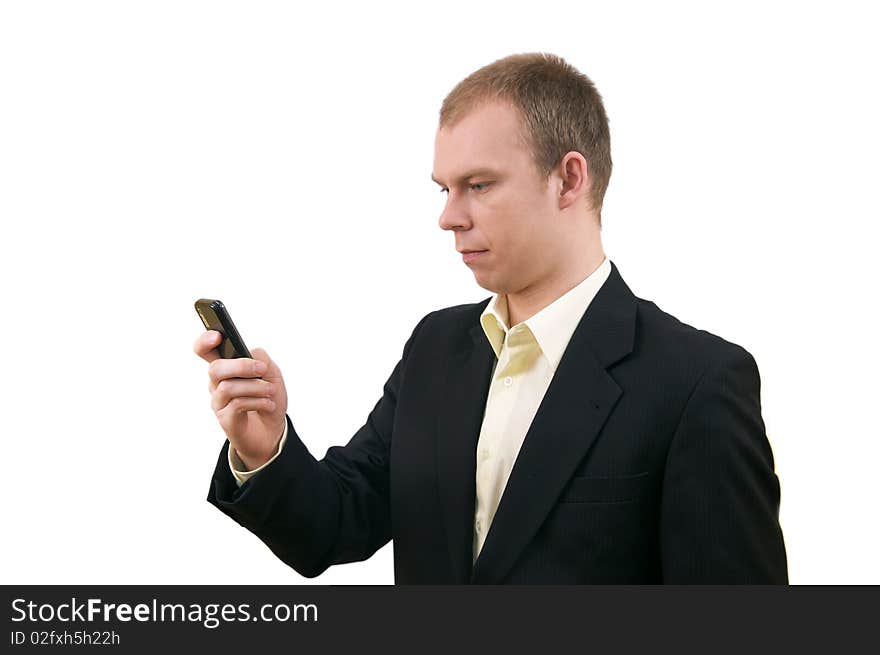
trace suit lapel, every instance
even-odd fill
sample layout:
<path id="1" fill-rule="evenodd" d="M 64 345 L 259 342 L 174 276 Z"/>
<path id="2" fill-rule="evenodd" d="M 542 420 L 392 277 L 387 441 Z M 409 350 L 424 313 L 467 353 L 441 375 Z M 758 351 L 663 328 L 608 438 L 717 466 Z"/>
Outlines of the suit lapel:
<path id="1" fill-rule="evenodd" d="M 449 357 L 445 388 L 447 397 L 440 399 L 441 409 L 438 420 L 437 449 L 437 460 L 439 491 L 448 540 L 450 557 L 456 583 L 465 584 L 471 578 L 473 539 L 473 522 L 475 502 L 476 448 L 483 417 L 495 355 L 478 323 L 466 333 L 458 348 Z M 487 304 L 487 300 L 477 308 L 477 318 Z"/>
<path id="2" fill-rule="evenodd" d="M 496 584 L 502 581 L 554 506 L 561 492 L 596 438 L 623 392 L 605 369 L 633 350 L 636 312 L 636 300 L 612 262 L 612 271 L 583 316 L 570 341 L 521 447 L 482 550 L 474 566 L 470 581 L 477 584 Z M 459 426 L 473 431 L 468 446 L 467 491 L 470 503 L 463 512 L 465 518 L 455 517 L 458 540 L 465 529 L 472 536 L 475 484 L 475 465 L 473 458 L 481 422 L 470 417 Z M 480 370 L 479 383 L 487 387 L 474 394 L 481 399 L 479 416 L 481 420 L 487 394 L 489 368 Z M 462 499 L 458 499 L 455 506 L 464 505 Z M 459 370 L 465 374 L 469 368 L 465 366 Z"/>

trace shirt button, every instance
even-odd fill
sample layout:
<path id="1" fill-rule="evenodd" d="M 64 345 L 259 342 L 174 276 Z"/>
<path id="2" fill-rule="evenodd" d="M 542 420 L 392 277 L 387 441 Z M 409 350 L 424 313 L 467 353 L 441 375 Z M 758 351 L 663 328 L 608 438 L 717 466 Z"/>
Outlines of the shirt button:
<path id="1" fill-rule="evenodd" d="M 478 518 L 475 525 L 475 527 L 477 532 L 481 532 L 482 528 L 482 524 L 480 520 Z"/>
<path id="2" fill-rule="evenodd" d="M 507 388 L 511 386 L 513 381 L 512 377 L 508 376 L 504 378 L 504 384 Z"/>
<path id="3" fill-rule="evenodd" d="M 490 451 L 489 450 L 484 448 L 480 452 L 480 456 L 482 460 L 484 460 L 488 459 L 490 455 Z"/>

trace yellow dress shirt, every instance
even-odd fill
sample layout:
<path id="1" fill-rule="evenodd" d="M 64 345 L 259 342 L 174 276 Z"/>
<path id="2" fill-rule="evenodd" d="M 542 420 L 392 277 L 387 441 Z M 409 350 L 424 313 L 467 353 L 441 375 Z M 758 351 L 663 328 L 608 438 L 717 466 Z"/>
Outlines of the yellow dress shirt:
<path id="1" fill-rule="evenodd" d="M 473 557 L 475 561 L 483 545 L 523 441 L 573 333 L 588 307 L 612 271 L 607 256 L 598 268 L 580 283 L 530 318 L 508 329 L 507 295 L 495 295 L 481 315 L 480 323 L 497 359 L 492 376 L 477 448 Z M 270 464 L 280 454 L 287 437 L 286 424 L 276 454 L 261 467 L 248 472 L 233 448 L 229 449 L 229 466 L 239 486 Z"/>
<path id="2" fill-rule="evenodd" d="M 506 295 L 495 295 L 480 317 L 481 325 L 497 357 L 491 381 L 477 448 L 473 557 L 475 561 L 484 543 L 521 446 L 572 335 L 590 303 L 611 272 L 610 262 L 606 257 L 598 268 L 584 280 L 533 316 L 508 329 L 508 311 Z"/>

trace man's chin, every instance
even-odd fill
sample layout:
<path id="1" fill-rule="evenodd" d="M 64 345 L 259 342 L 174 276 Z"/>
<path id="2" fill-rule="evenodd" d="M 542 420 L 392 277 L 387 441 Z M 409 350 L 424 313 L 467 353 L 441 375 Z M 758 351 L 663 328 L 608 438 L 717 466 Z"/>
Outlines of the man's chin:
<path id="1" fill-rule="evenodd" d="M 499 283 L 499 281 L 491 276 L 474 271 L 474 279 L 479 286 L 485 290 L 495 294 L 500 294 L 505 293 L 504 289 L 504 285 Z"/>

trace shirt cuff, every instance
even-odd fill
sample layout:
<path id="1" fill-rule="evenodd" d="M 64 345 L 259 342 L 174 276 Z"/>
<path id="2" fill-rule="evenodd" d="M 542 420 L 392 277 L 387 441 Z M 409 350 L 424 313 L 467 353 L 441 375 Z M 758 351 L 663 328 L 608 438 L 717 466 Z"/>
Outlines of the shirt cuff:
<path id="1" fill-rule="evenodd" d="M 245 470 L 246 467 L 230 443 L 228 451 L 228 458 L 230 469 L 235 479 L 237 485 L 240 487 L 250 478 L 270 464 L 276 459 L 281 452 L 288 434 L 287 420 L 285 420 L 285 426 L 276 452 L 271 459 L 256 469 L 249 471 Z"/>

